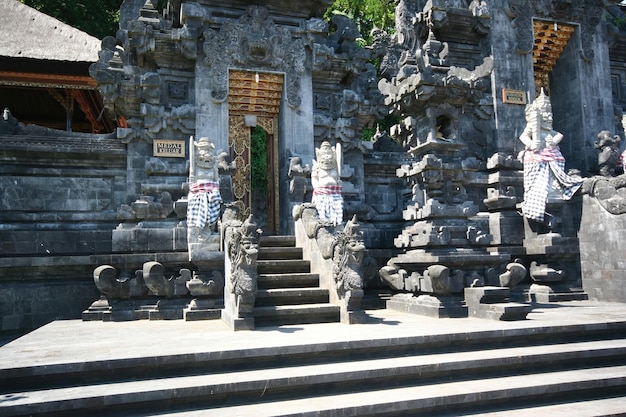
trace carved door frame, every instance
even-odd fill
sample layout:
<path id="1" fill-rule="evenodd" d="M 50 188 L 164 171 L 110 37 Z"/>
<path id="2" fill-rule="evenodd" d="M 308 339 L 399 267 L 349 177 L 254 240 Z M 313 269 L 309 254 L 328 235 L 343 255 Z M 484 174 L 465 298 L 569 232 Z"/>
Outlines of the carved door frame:
<path id="1" fill-rule="evenodd" d="M 229 74 L 228 102 L 229 138 L 229 146 L 232 159 L 236 165 L 236 169 L 232 177 L 234 201 L 238 208 L 242 218 L 246 218 L 251 212 L 251 160 L 250 149 L 251 127 L 258 126 L 263 128 L 267 135 L 268 192 L 266 233 L 271 234 L 279 233 L 279 209 L 278 118 L 282 96 L 284 75 L 280 73 L 260 72 L 230 69 Z"/>

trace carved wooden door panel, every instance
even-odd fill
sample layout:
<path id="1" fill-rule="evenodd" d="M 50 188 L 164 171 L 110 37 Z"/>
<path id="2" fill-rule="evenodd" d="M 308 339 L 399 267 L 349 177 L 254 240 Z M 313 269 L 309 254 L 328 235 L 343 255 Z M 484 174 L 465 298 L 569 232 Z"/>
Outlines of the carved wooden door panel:
<path id="1" fill-rule="evenodd" d="M 274 73 L 259 73 L 248 71 L 229 71 L 229 145 L 232 159 L 236 164 L 236 169 L 232 178 L 234 199 L 242 218 L 246 217 L 253 211 L 251 189 L 251 166 L 253 162 L 250 149 L 251 126 L 259 126 L 266 132 L 267 170 L 267 204 L 266 223 L 263 228 L 265 233 L 272 234 L 277 233 L 279 221 L 278 146 L 278 117 L 283 85 L 283 75 Z"/>

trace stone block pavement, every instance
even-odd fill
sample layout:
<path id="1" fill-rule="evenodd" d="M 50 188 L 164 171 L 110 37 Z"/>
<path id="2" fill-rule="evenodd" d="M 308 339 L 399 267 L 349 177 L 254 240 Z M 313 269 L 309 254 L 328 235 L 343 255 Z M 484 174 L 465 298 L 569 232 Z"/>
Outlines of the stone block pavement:
<path id="1" fill-rule="evenodd" d="M 570 325 L 586 325 L 595 326 L 601 323 L 626 321 L 626 304 L 585 301 L 572 301 L 559 304 L 536 305 L 525 320 L 507 322 L 472 318 L 446 318 L 438 319 L 387 310 L 368 310 L 370 320 L 367 324 L 348 325 L 337 323 L 294 325 L 260 328 L 256 330 L 232 332 L 221 320 L 187 322 L 182 320 L 109 322 L 71 320 L 55 321 L 0 347 L 0 375 L 3 369 L 25 366 L 50 366 L 71 362 L 103 361 L 152 356 L 219 352 L 249 348 L 277 348 L 278 353 L 282 349 L 313 343 L 334 343 L 344 341 L 412 337 L 504 330 L 511 331 L 547 326 Z"/>
<path id="2" fill-rule="evenodd" d="M 371 379 L 363 379 L 354 392 L 254 404 L 214 405 L 208 408 L 159 410 L 172 416 L 234 416 L 323 415 L 334 416 L 357 415 L 369 409 L 369 415 L 383 415 L 391 409 L 403 416 L 414 407 L 440 412 L 432 415 L 449 416 L 438 406 L 451 404 L 457 407 L 456 415 L 467 405 L 469 414 L 476 416 L 575 416 L 626 415 L 626 398 L 621 390 L 626 384 L 626 366 L 621 359 L 626 351 L 624 332 L 626 320 L 626 304 L 572 301 L 535 306 L 524 321 L 501 321 L 473 318 L 438 319 L 387 310 L 368 310 L 369 320 L 366 324 L 349 325 L 334 323 L 262 327 L 252 331 L 232 331 L 221 320 L 188 322 L 181 320 L 112 322 L 68 320 L 55 321 L 0 347 L 0 383 L 19 374 L 29 375 L 35 384 L 42 375 L 87 375 L 91 372 L 114 375 L 121 371 L 149 366 L 161 371 L 176 366 L 206 367 L 208 363 L 231 362 L 240 359 L 281 364 L 276 369 L 253 369 L 232 372 L 215 370 L 216 373 L 140 379 L 104 381 L 94 385 L 75 382 L 66 386 L 35 387 L 33 392 L 18 392 L 29 384 L 0 396 L 0 416 L 45 413 L 85 415 L 105 405 L 115 407 L 107 415 L 115 415 L 126 402 L 132 407 L 148 398 L 159 398 L 159 404 L 166 404 L 171 396 L 193 399 L 192 392 L 206 401 L 220 401 L 218 393 L 249 399 L 269 387 L 301 382 L 303 389 L 316 384 L 325 386 L 332 381 L 360 381 L 360 375 L 372 373 Z M 490 397 L 518 401 L 528 395 L 545 396 L 554 386 L 554 391 L 595 389 L 598 395 L 579 401 L 576 397 L 549 405 L 529 403 L 530 407 L 484 410 L 471 408 L 475 401 L 478 406 Z M 310 355 L 326 358 L 346 349 L 365 352 L 392 346 L 409 346 L 416 354 L 375 360 L 363 355 L 361 360 L 282 366 L 292 358 Z M 518 363 L 539 364 L 543 357 L 549 367 L 552 361 L 567 360 L 581 362 L 580 368 L 526 375 L 514 366 L 508 374 L 485 379 L 481 372 Z M 607 340 L 524 346 L 525 338 L 542 339 L 554 333 L 577 333 L 607 332 Z M 436 370 L 444 375 L 434 383 L 394 387 L 393 381 L 406 373 L 420 377 Z M 421 350 L 417 347 L 457 345 L 479 343 L 473 351 L 453 350 L 440 352 Z M 462 381 L 448 381 L 445 372 L 457 368 L 467 375 Z M 612 355 L 620 364 L 592 367 L 591 362 Z M 148 409 L 129 409 L 130 415 L 153 415 L 155 405 Z M 519 347 L 502 348 L 496 344 L 516 339 L 522 342 Z"/>

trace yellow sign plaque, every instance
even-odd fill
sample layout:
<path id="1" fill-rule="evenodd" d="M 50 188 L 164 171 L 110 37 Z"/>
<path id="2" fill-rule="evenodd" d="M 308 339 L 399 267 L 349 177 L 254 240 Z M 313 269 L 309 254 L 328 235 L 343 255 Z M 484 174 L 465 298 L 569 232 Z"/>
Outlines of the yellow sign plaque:
<path id="1" fill-rule="evenodd" d="M 520 90 L 502 89 L 502 97 L 503 103 L 508 104 L 514 104 L 525 105 L 527 102 L 526 95 L 526 91 Z"/>
<path id="2" fill-rule="evenodd" d="M 185 141 L 173 140 L 165 140 L 155 139 L 153 142 L 153 156 L 158 157 L 168 157 L 185 158 Z"/>

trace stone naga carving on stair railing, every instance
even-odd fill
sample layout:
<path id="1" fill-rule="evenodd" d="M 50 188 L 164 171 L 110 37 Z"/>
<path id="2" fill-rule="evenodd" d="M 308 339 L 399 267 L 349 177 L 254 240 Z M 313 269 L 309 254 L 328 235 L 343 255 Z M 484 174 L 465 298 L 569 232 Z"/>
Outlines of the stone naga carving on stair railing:
<path id="1" fill-rule="evenodd" d="M 225 283 L 224 299 L 225 307 L 222 314 L 223 320 L 234 330 L 254 330 L 254 319 L 253 312 L 257 289 L 257 263 L 259 239 L 262 232 L 250 216 L 243 222 L 236 220 L 227 220 L 222 223 L 223 243 L 225 254 Z"/>
<path id="2" fill-rule="evenodd" d="M 306 203 L 297 207 L 294 211 L 294 218 L 296 222 L 296 244 L 303 249 L 303 257 L 311 262 L 311 272 L 319 274 L 320 278 L 320 286 L 329 290 L 331 303 L 341 305 L 341 322 L 348 324 L 365 322 L 366 316 L 361 307 L 364 283 L 369 278 L 365 272 L 365 266 L 371 259 L 365 255 L 366 249 L 356 217 L 346 223 L 345 227 L 331 225 L 329 222 L 320 220 L 315 205 L 310 203 Z"/>
<path id="3" fill-rule="evenodd" d="M 351 220 L 347 222 L 343 230 L 337 233 L 334 241 L 333 250 L 334 275 L 336 282 L 337 289 L 340 295 L 345 295 L 346 292 L 362 290 L 363 286 L 363 279 L 361 267 L 365 251 L 365 246 L 361 232 L 355 216 Z"/>

